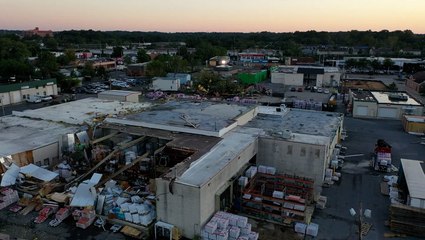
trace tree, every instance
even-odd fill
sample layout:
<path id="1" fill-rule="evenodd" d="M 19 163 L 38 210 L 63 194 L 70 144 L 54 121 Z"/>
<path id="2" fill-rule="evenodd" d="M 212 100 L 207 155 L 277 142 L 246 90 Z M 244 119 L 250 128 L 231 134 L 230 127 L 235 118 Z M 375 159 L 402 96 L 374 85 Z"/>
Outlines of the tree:
<path id="1" fill-rule="evenodd" d="M 390 58 L 386 58 L 385 60 L 384 58 L 383 64 L 382 64 L 385 69 L 386 69 L 388 75 L 390 69 L 394 64 L 394 63 Z"/>
<path id="2" fill-rule="evenodd" d="M 149 55 L 148 55 L 144 49 L 139 49 L 137 53 L 137 62 L 140 63 L 149 62 L 151 59 Z"/>
<path id="3" fill-rule="evenodd" d="M 51 50 L 57 50 L 58 46 L 58 43 L 54 38 L 50 37 L 46 37 L 43 42 L 44 42 L 46 48 L 50 49 Z"/>
<path id="4" fill-rule="evenodd" d="M 394 81 L 393 83 L 392 83 L 388 85 L 388 89 L 394 91 L 398 90 L 398 88 L 395 83 Z"/>
<path id="5" fill-rule="evenodd" d="M 113 58 L 119 58 L 123 56 L 123 48 L 120 46 L 116 46 L 115 48 L 114 46 L 111 56 Z"/>
<path id="6" fill-rule="evenodd" d="M 159 60 L 154 60 L 150 62 L 149 62 L 146 68 L 146 75 L 149 77 L 157 77 L 166 76 L 167 72 L 166 71 L 166 67 L 165 63 Z"/>
<path id="7" fill-rule="evenodd" d="M 40 70 L 42 77 L 46 78 L 50 78 L 51 77 L 53 73 L 58 71 L 58 64 L 55 56 L 51 53 L 47 51 L 43 51 L 39 56 L 37 60 L 37 66 Z"/>
<path id="8" fill-rule="evenodd" d="M 101 66 L 97 68 L 96 71 L 96 75 L 102 79 L 105 80 L 107 79 L 107 73 L 105 67 Z"/>
<path id="9" fill-rule="evenodd" d="M 87 76 L 91 77 L 95 76 L 96 72 L 93 66 L 93 63 L 89 62 L 86 62 L 81 72 L 82 76 L 86 77 Z"/>

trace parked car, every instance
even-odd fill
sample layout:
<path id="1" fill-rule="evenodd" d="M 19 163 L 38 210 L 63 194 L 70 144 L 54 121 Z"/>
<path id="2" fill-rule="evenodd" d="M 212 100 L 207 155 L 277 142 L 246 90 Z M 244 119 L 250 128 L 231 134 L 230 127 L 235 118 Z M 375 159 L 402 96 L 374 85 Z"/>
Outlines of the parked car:
<path id="1" fill-rule="evenodd" d="M 317 88 L 317 92 L 320 93 L 324 92 L 323 91 L 323 89 L 321 88 Z"/>
<path id="2" fill-rule="evenodd" d="M 305 85 L 305 90 L 311 90 L 311 86 L 307 85 L 306 87 Z"/>
<path id="3" fill-rule="evenodd" d="M 303 92 L 303 88 L 301 87 L 300 87 L 296 90 L 299 92 Z"/>
<path id="4" fill-rule="evenodd" d="M 329 89 L 323 89 L 323 93 L 328 94 L 330 93 Z"/>
<path id="5" fill-rule="evenodd" d="M 29 96 L 26 100 L 27 102 L 32 103 L 40 103 L 42 101 L 40 97 L 41 96 L 34 95 Z"/>
<path id="6" fill-rule="evenodd" d="M 295 87 L 291 87 L 290 90 L 291 92 L 295 92 L 296 90 L 296 88 Z"/>
<path id="7" fill-rule="evenodd" d="M 316 86 L 312 86 L 314 87 L 311 87 L 311 92 L 317 92 L 318 88 Z"/>
<path id="8" fill-rule="evenodd" d="M 42 96 L 40 97 L 41 101 L 45 101 L 45 102 L 49 101 L 53 99 L 51 96 L 47 95 L 46 96 Z"/>

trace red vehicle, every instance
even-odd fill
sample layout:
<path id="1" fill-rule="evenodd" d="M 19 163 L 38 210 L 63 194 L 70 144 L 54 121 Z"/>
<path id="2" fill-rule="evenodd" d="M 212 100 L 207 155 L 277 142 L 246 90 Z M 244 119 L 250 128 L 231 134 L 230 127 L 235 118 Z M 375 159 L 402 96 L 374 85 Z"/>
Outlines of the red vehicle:
<path id="1" fill-rule="evenodd" d="M 386 142 L 382 139 L 378 139 L 376 144 L 375 145 L 374 153 L 372 158 L 371 165 L 376 171 L 380 171 L 389 172 L 391 169 L 392 164 L 391 157 L 392 147 Z"/>
<path id="2" fill-rule="evenodd" d="M 48 217 L 57 211 L 57 206 L 47 206 L 40 210 L 39 214 L 34 221 L 34 223 L 38 223 L 38 224 L 43 222 L 47 220 Z"/>

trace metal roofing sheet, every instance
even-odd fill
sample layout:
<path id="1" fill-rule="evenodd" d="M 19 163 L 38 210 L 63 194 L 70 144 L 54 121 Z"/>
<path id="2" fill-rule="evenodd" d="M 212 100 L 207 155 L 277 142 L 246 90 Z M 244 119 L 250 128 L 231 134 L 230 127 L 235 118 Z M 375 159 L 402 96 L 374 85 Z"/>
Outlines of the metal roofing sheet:
<path id="1" fill-rule="evenodd" d="M 46 182 L 50 181 L 57 177 L 59 175 L 56 173 L 37 166 L 33 164 L 30 164 L 20 168 L 22 169 L 20 171 L 20 172 Z"/>
<path id="2" fill-rule="evenodd" d="M 423 168 L 421 164 L 425 163 L 422 161 L 406 159 L 401 159 L 402 166 L 406 180 L 410 196 L 413 198 L 425 199 L 425 174 Z"/>

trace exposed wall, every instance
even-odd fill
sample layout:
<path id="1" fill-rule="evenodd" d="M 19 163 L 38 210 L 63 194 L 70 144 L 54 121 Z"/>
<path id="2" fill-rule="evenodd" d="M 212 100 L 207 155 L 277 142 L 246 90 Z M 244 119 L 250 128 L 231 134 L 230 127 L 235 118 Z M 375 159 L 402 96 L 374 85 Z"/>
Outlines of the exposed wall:
<path id="1" fill-rule="evenodd" d="M 58 164 L 59 154 L 59 146 L 58 142 L 52 144 L 33 150 L 33 163 L 37 165 L 40 164 L 40 166 L 48 165 L 49 166 L 53 166 L 57 164 Z M 43 161 L 45 160 L 48 159 L 48 164 L 47 164 Z"/>
<path id="2" fill-rule="evenodd" d="M 251 144 L 236 158 L 230 161 L 228 165 L 206 184 L 201 188 L 201 205 L 200 220 L 201 226 L 205 224 L 212 216 L 218 209 L 216 209 L 215 200 L 215 195 L 232 177 L 237 175 L 237 174 L 243 167 L 247 165 L 250 159 L 254 157 L 257 153 L 258 149 L 258 142 L 256 141 Z"/>
<path id="3" fill-rule="evenodd" d="M 377 106 L 376 102 L 374 102 L 358 101 L 354 100 L 353 103 L 353 117 L 364 118 L 376 118 L 377 114 Z M 366 107 L 368 108 L 366 116 L 360 115 L 359 116 L 357 107 Z"/>
<path id="4" fill-rule="evenodd" d="M 169 181 L 161 178 L 156 178 L 156 185 L 157 189 L 156 193 L 157 197 L 157 219 L 176 226 L 181 230 L 184 237 L 192 239 L 196 235 L 200 235 L 200 231 L 203 226 L 217 210 L 215 204 L 215 195 L 226 183 L 242 169 L 257 152 L 257 141 L 247 147 L 239 156 L 234 159 L 224 168 L 200 188 L 175 182 L 172 184 L 173 194 L 169 192 Z"/>
<path id="5" fill-rule="evenodd" d="M 415 198 L 411 198 L 409 195 L 407 201 L 408 201 L 408 205 L 414 207 L 425 209 L 425 199 Z"/>
<path id="6" fill-rule="evenodd" d="M 157 220 L 159 220 L 174 225 L 181 231 L 183 236 L 191 238 L 198 232 L 200 231 L 200 190 L 198 187 L 185 185 L 178 183 L 173 183 L 172 188 L 173 194 L 170 193 L 169 187 L 170 181 L 160 178 L 156 178 L 156 192 L 157 200 L 156 204 L 157 214 Z"/>
<path id="7" fill-rule="evenodd" d="M 274 83 L 278 83 L 286 85 L 297 86 L 303 86 L 303 74 L 293 73 L 285 73 L 273 72 L 271 75 L 271 82 Z"/>
<path id="8" fill-rule="evenodd" d="M 260 137 L 259 142 L 257 158 L 257 164 L 275 167 L 278 173 L 287 174 L 292 174 L 300 176 L 313 178 L 315 182 L 315 186 L 321 186 L 324 179 L 324 175 L 328 160 L 326 158 L 328 145 L 315 145 L 288 141 L 281 139 L 277 139 L 266 137 Z"/>
<path id="9" fill-rule="evenodd" d="M 325 72 L 323 76 L 323 85 L 326 86 L 338 86 L 340 85 L 341 73 L 334 72 L 330 73 L 329 72 Z M 332 83 L 333 82 L 335 83 Z M 333 84 L 335 85 L 332 85 Z"/>

